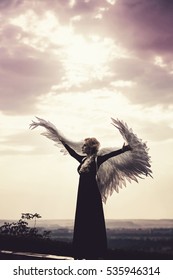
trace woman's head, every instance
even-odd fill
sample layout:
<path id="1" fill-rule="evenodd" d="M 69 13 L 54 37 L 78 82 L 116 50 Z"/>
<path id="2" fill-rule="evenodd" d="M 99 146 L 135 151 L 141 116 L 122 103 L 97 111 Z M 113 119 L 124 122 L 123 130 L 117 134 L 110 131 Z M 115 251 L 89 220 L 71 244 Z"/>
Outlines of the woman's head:
<path id="1" fill-rule="evenodd" d="M 84 143 L 82 147 L 82 152 L 88 154 L 88 155 L 91 154 L 89 155 L 96 154 L 98 152 L 100 144 L 98 140 L 96 138 L 92 137 L 93 138 L 86 138 L 84 141 Z"/>

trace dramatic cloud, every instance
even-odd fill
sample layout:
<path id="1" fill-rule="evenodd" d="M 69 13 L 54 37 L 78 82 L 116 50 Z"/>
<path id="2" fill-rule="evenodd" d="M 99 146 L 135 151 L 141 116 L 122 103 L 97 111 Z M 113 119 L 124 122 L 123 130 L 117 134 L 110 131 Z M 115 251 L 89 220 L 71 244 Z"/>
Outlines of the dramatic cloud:
<path id="1" fill-rule="evenodd" d="M 97 27 L 101 34 L 108 35 L 116 39 L 123 45 L 131 49 L 132 52 L 137 51 L 137 52 L 152 54 L 159 53 L 166 56 L 170 54 L 172 55 L 173 40 L 172 29 L 173 19 L 172 15 L 173 11 L 173 4 L 172 0 L 165 1 L 161 0 L 142 1 L 140 0 L 117 0 L 112 6 L 106 1 L 77 1 L 77 5 L 74 5 L 73 10 L 78 14 L 82 13 L 83 16 L 80 21 L 75 23 L 78 27 L 82 31 L 84 26 L 93 25 L 92 29 L 88 28 L 87 34 L 97 31 Z M 96 12 L 100 11 L 100 18 L 96 18 Z"/>
<path id="2" fill-rule="evenodd" d="M 162 54 L 166 56 L 172 53 L 173 43 L 173 38 L 172 29 L 173 19 L 172 15 L 173 11 L 173 4 L 172 0 L 165 1 L 163 0 L 154 0 L 148 1 L 132 0 L 130 1 L 126 0 L 124 1 L 118 0 L 115 6 L 110 10 L 105 19 L 109 27 L 112 26 L 112 31 L 116 33 L 117 38 L 132 49 L 141 52 L 144 56 L 146 52 L 154 54 Z"/>
<path id="3" fill-rule="evenodd" d="M 173 102 L 172 95 L 173 79 L 172 75 L 166 67 L 161 67 L 155 64 L 150 61 L 145 61 L 138 58 L 134 59 L 121 59 L 117 60 L 112 63 L 112 69 L 114 69 L 115 77 L 114 75 L 114 80 L 130 80 L 134 86 L 128 88 L 122 91 L 131 101 L 133 103 L 143 104 L 145 106 L 153 106 L 157 104 L 169 106 Z M 116 83 L 113 84 L 116 85 Z"/>
<path id="4" fill-rule="evenodd" d="M 172 15 L 173 5 L 171 1 L 159 1 L 155 0 L 147 1 L 132 0 L 128 1 L 95 1 L 55 1 L 51 2 L 47 1 L 1 1 L 0 8 L 2 12 L 1 21 L 1 38 L 0 86 L 1 110 L 9 114 L 32 112 L 36 110 L 39 96 L 46 95 L 53 87 L 58 94 L 64 91 L 69 92 L 81 91 L 85 92 L 89 90 L 106 88 L 110 90 L 120 90 L 134 103 L 150 105 L 156 104 L 168 104 L 172 103 L 172 45 L 173 39 L 171 27 L 173 22 Z"/>
<path id="5" fill-rule="evenodd" d="M 37 97 L 49 91 L 52 85 L 60 81 L 63 67 L 59 60 L 59 58 L 52 54 L 46 47 L 46 42 L 42 42 L 42 37 L 34 34 L 28 30 L 24 30 L 20 24 L 13 24 L 11 17 L 9 22 L 4 23 L 1 32 L 1 39 L 2 37 L 0 52 L 0 109 L 5 112 L 10 114 L 23 114 L 29 112 L 33 112 L 37 109 L 35 107 L 37 103 Z M 42 45 L 45 47 L 43 52 Z"/>
<path id="6" fill-rule="evenodd" d="M 172 29 L 173 19 L 173 2 L 160 0 L 144 1 L 137 0 L 123 1 L 117 0 L 114 5 L 109 5 L 104 1 L 95 1 L 91 9 L 91 2 L 83 4 L 76 5 L 72 8 L 77 12 L 83 11 L 84 16 L 80 18 L 80 20 L 73 23 L 79 32 L 85 32 L 88 36 L 92 34 L 97 34 L 110 37 L 114 40 L 114 43 L 124 48 L 129 52 L 129 56 L 122 59 L 116 59 L 112 57 L 112 66 L 109 66 L 113 74 L 111 79 L 115 81 L 119 79 L 123 80 L 130 79 L 137 85 L 132 89 L 127 96 L 135 103 L 142 103 L 148 106 L 155 104 L 168 104 L 172 103 L 173 59 L 172 53 L 173 37 Z M 100 12 L 100 17 L 96 17 L 96 10 Z M 88 12 L 85 13 L 85 8 Z M 127 92 L 121 91 L 127 94 Z M 162 63 L 157 63 L 159 61 Z"/>
<path id="7" fill-rule="evenodd" d="M 59 63 L 55 64 L 55 61 L 51 61 L 51 58 L 44 58 L 39 55 L 35 56 L 27 56 L 27 51 L 24 47 L 16 52 L 19 53 L 14 56 L 6 53 L 1 52 L 2 58 L 0 62 L 0 98 L 1 100 L 0 109 L 8 113 L 22 114 L 36 110 L 35 106 L 37 102 L 37 97 L 45 93 L 50 90 L 52 84 L 58 82 L 60 73 L 60 67 Z M 29 55 L 34 54 L 32 51 Z"/>

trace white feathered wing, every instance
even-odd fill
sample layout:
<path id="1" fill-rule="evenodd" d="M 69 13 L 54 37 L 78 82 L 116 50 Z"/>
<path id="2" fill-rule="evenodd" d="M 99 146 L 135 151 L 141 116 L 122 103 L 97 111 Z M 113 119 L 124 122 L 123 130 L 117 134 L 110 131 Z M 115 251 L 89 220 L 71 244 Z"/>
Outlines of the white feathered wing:
<path id="1" fill-rule="evenodd" d="M 138 182 L 137 178 L 142 178 L 143 175 L 152 177 L 152 172 L 150 168 L 150 157 L 148 154 L 148 148 L 146 144 L 133 133 L 132 129 L 129 129 L 126 123 L 118 120 L 112 119 L 114 125 L 120 132 L 126 142 L 131 146 L 132 150 L 111 158 L 103 163 L 98 170 L 96 178 L 103 202 L 106 202 L 108 196 L 112 194 L 114 190 L 118 192 L 123 185 L 126 186 L 126 181 L 132 182 L 131 180 Z M 68 154 L 67 150 L 63 147 L 62 141 L 67 144 L 79 154 L 83 155 L 81 149 L 84 142 L 82 141 L 78 142 L 74 142 L 68 139 L 50 122 L 43 119 L 37 117 L 37 121 L 32 121 L 29 128 L 33 129 L 39 126 L 45 127 L 46 131 L 40 134 L 54 141 L 56 146 L 60 147 L 62 152 L 65 154 Z M 114 150 L 117 150 L 117 148 L 104 148 L 99 151 L 98 155 L 106 154 Z"/>
<path id="2" fill-rule="evenodd" d="M 55 127 L 52 123 L 43 119 L 36 117 L 37 119 L 37 121 L 32 121 L 31 125 L 30 123 L 30 128 L 33 129 L 34 129 L 39 126 L 41 126 L 45 128 L 46 130 L 47 131 L 40 134 L 44 136 L 45 136 L 55 142 L 55 145 L 62 149 L 60 150 L 64 155 L 69 153 L 67 151 L 66 149 L 65 149 L 62 143 L 63 142 L 70 146 L 73 150 L 74 149 L 77 153 L 82 155 L 82 150 L 81 150 L 83 143 L 83 141 L 77 142 L 75 142 L 65 137 L 62 132 Z"/>
<path id="3" fill-rule="evenodd" d="M 148 176 L 148 175 L 152 177 L 152 172 L 150 168 L 151 167 L 150 162 L 150 157 L 148 154 L 148 148 L 146 144 L 134 134 L 131 128 L 129 129 L 126 123 L 112 118 L 113 124 L 120 132 L 126 142 L 131 146 L 132 150 L 111 158 L 103 163 L 100 167 L 97 172 L 97 180 L 98 186 L 100 190 L 103 202 L 106 202 L 108 196 L 112 194 L 114 190 L 118 192 L 123 185 L 126 186 L 126 181 L 131 182 L 131 180 L 138 182 L 137 178 L 143 178 L 142 175 Z M 98 155 L 106 154 L 117 149 L 109 148 L 99 150 Z"/>

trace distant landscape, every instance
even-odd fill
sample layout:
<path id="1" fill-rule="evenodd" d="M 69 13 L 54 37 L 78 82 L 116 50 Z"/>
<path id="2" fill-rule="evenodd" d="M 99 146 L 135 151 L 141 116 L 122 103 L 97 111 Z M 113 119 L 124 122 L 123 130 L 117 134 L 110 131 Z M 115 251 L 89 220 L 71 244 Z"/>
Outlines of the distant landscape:
<path id="1" fill-rule="evenodd" d="M 167 220 L 163 219 L 159 220 L 141 220 L 136 219 L 132 220 L 106 220 L 108 243 L 108 259 L 173 259 L 173 220 Z M 36 240 L 32 241 L 32 246 L 28 247 L 26 239 L 19 242 L 19 248 L 16 248 L 14 244 L 14 237 L 4 245 L 0 237 L 0 249 L 25 250 L 35 251 L 37 252 L 66 255 L 71 256 L 71 249 L 73 233 L 73 220 L 46 220 L 38 219 L 36 227 L 41 234 L 45 231 L 49 232 L 49 237 L 45 240 L 40 241 Z M 4 224 L 5 220 L 0 220 L 0 226 Z M 29 226 L 32 227 L 33 221 L 29 221 Z"/>
<path id="2" fill-rule="evenodd" d="M 119 228 L 168 228 L 173 228 L 173 219 L 124 219 L 107 219 L 106 222 L 106 226 L 108 229 Z M 41 220 L 37 220 L 37 227 L 44 227 L 48 229 L 61 228 L 65 228 L 72 229 L 74 221 L 71 219 L 49 219 L 45 220 L 43 219 L 39 219 Z M 1 219 L 0 222 L 0 226 L 5 222 L 12 222 L 17 220 L 11 220 Z M 30 224 L 32 225 L 32 220 Z"/>

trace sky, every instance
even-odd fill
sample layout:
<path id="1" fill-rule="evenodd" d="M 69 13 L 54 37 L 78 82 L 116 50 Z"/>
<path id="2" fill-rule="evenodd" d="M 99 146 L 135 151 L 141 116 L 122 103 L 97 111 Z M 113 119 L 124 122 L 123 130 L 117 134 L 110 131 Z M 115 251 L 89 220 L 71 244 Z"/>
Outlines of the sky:
<path id="1" fill-rule="evenodd" d="M 69 138 L 73 140 L 81 140 L 85 138 L 94 136 L 101 142 L 101 146 L 123 146 L 123 140 L 118 130 L 111 125 L 111 117 L 125 121 L 142 140 L 147 142 L 152 162 L 153 179 L 148 177 L 138 183 L 134 182 L 108 198 L 104 210 L 106 219 L 173 219 L 173 213 L 173 174 L 172 170 L 173 156 L 173 44 L 173 0 L 155 0 L 145 1 L 139 0 L 0 0 L 0 129 L 1 133 L 0 144 L 0 167 L 1 171 L 0 182 L 0 219 L 19 219 L 22 212 L 39 213 L 43 219 L 74 219 L 78 183 L 77 162 L 68 155 L 64 156 L 50 140 L 40 135 L 45 129 L 29 130 L 29 125 L 36 116 L 50 121 Z"/>

